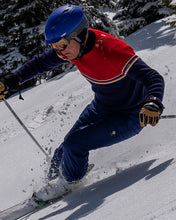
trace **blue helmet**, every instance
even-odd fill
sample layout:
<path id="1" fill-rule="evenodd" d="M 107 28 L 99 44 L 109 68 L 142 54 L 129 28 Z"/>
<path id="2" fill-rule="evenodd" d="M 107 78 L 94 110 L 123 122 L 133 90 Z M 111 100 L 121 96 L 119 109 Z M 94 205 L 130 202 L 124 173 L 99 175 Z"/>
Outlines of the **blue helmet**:
<path id="1" fill-rule="evenodd" d="M 45 39 L 46 44 L 51 44 L 55 43 L 59 41 L 63 38 L 66 38 L 70 43 L 70 40 L 75 39 L 81 32 L 84 28 L 88 28 L 88 22 L 85 16 L 82 8 L 78 6 L 72 5 L 68 4 L 70 5 L 65 5 L 58 8 L 54 11 L 51 14 L 48 19 L 46 23 L 45 30 L 45 35 L 46 41 Z"/>

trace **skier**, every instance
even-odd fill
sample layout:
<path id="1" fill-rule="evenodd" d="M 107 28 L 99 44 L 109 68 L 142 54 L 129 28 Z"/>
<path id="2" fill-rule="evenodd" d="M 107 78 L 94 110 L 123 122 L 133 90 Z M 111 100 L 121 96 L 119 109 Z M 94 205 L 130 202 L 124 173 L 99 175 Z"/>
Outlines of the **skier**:
<path id="1" fill-rule="evenodd" d="M 88 22 L 82 8 L 75 5 L 65 5 L 56 9 L 49 17 L 46 23 L 45 30 L 46 43 L 52 47 L 49 50 L 35 57 L 13 73 L 11 73 L 0 78 L 0 100 L 10 91 L 19 89 L 19 85 L 42 73 L 52 70 L 53 68 L 66 62 L 72 62 L 79 70 L 84 77 L 90 82 L 95 95 L 94 99 L 84 110 L 75 124 L 65 137 L 63 142 L 55 151 L 51 163 L 48 175 L 49 180 L 55 179 L 62 176 L 64 179 L 64 184 L 80 180 L 84 177 L 88 168 L 88 163 L 89 151 L 108 146 L 123 141 L 136 135 L 148 124 L 155 126 L 158 122 L 164 108 L 162 102 L 164 91 L 164 81 L 161 75 L 155 70 L 151 68 L 137 55 L 131 47 L 121 40 L 107 33 L 97 30 L 89 28 Z"/>

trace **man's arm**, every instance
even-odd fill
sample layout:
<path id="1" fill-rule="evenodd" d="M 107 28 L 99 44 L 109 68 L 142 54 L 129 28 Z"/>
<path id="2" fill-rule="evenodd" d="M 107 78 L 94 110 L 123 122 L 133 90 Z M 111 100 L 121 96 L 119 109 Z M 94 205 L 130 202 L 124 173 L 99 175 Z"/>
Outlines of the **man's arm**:
<path id="1" fill-rule="evenodd" d="M 162 114 L 164 107 L 162 103 L 164 92 L 164 80 L 162 76 L 155 70 L 151 68 L 144 62 L 140 59 L 138 59 L 133 65 L 130 69 L 128 73 L 128 76 L 135 80 L 139 81 L 145 86 L 147 93 L 145 100 L 143 100 L 142 106 L 141 110 L 139 114 L 139 121 L 142 128 L 148 124 L 155 126 L 158 122 L 161 114 Z"/>
<path id="2" fill-rule="evenodd" d="M 8 92 L 9 91 L 18 91 L 19 89 L 19 85 L 33 78 L 38 75 L 53 69 L 55 67 L 65 62 L 67 62 L 57 56 L 56 52 L 52 49 L 50 49 L 50 50 L 39 55 L 34 57 L 33 59 L 25 63 L 23 66 L 13 73 L 10 73 L 4 76 L 0 77 L 0 100 L 1 102 Z"/>
<path id="3" fill-rule="evenodd" d="M 137 81 L 139 81 L 145 86 L 147 93 L 146 99 L 153 99 L 153 97 L 155 97 L 160 101 L 162 101 L 164 93 L 164 80 L 162 76 L 155 70 L 151 68 L 144 62 L 139 58 L 132 66 L 128 72 L 128 76 L 133 79 Z"/>
<path id="4" fill-rule="evenodd" d="M 51 48 L 50 50 L 34 57 L 34 58 L 27 62 L 20 68 L 16 71 L 13 73 L 18 76 L 20 80 L 20 83 L 24 83 L 24 82 L 29 80 L 33 78 L 38 75 L 51 70 L 55 67 L 60 65 L 65 62 L 67 62 L 57 56 L 56 52 Z"/>

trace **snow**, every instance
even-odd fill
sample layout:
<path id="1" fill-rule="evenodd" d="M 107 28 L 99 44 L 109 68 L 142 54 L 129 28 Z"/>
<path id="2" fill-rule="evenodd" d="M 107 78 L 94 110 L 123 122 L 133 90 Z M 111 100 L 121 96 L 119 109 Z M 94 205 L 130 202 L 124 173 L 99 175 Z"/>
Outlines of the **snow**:
<path id="1" fill-rule="evenodd" d="M 113 17 L 116 15 L 117 11 L 116 10 L 112 10 L 108 8 L 103 8 L 105 7 L 101 8 L 100 6 L 101 11 L 109 17 L 107 18 L 111 18 L 109 19 L 113 20 Z"/>
<path id="2" fill-rule="evenodd" d="M 170 4 L 171 5 L 175 6 L 176 4 L 176 0 L 172 0 Z"/>
<path id="3" fill-rule="evenodd" d="M 175 220 L 176 216 L 176 193 L 175 188 L 176 176 L 175 172 L 176 166 L 176 133 L 175 135 L 176 126 L 175 119 L 162 119 L 159 124 L 155 127 L 148 126 L 137 136 L 116 145 L 90 152 L 90 162 L 96 165 L 87 177 L 87 181 L 84 187 L 63 198 L 64 199 L 30 216 L 28 219 L 32 220 L 41 219 L 50 219 L 71 220 L 75 219 L 102 220 L 147 220 L 151 219 L 168 220 Z M 59 146 L 68 130 L 70 129 L 86 105 L 92 100 L 93 96 L 89 83 L 84 79 L 75 67 L 73 70 L 69 72 L 33 88 L 23 91 L 24 101 L 19 100 L 17 95 L 8 99 L 9 103 L 38 141 L 51 157 L 55 149 Z M 4 103 L 0 103 L 1 112 L 0 117 L 0 174 L 1 178 L 0 185 L 0 210 L 7 208 L 30 197 L 33 192 L 45 185 L 46 179 L 45 179 L 48 166 L 45 156 L 18 123 Z M 176 66 L 175 60 L 176 48 L 175 41 L 173 38 L 175 30 L 165 26 L 163 21 L 160 20 L 145 27 L 126 38 L 125 41 L 132 46 L 140 57 L 153 68 L 159 71 L 164 76 L 166 87 L 164 101 L 165 109 L 164 114 L 176 114 L 176 101 L 175 86 L 176 76 L 175 72 Z"/>

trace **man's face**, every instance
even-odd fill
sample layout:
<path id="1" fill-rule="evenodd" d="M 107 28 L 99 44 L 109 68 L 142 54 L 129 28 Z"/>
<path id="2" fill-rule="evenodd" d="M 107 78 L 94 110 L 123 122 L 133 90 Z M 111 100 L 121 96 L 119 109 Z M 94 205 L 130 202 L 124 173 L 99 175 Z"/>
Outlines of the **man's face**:
<path id="1" fill-rule="evenodd" d="M 75 59 L 79 54 L 80 48 L 80 44 L 74 40 L 71 40 L 70 43 L 69 43 L 65 41 L 65 43 L 61 41 L 56 43 L 52 44 L 52 47 L 57 50 L 62 52 L 62 54 L 66 56 L 69 59 Z"/>
<path id="2" fill-rule="evenodd" d="M 61 52 L 69 59 L 74 59 L 79 55 L 80 49 L 80 44 L 74 40 L 71 40 L 70 42 L 64 51 Z"/>

